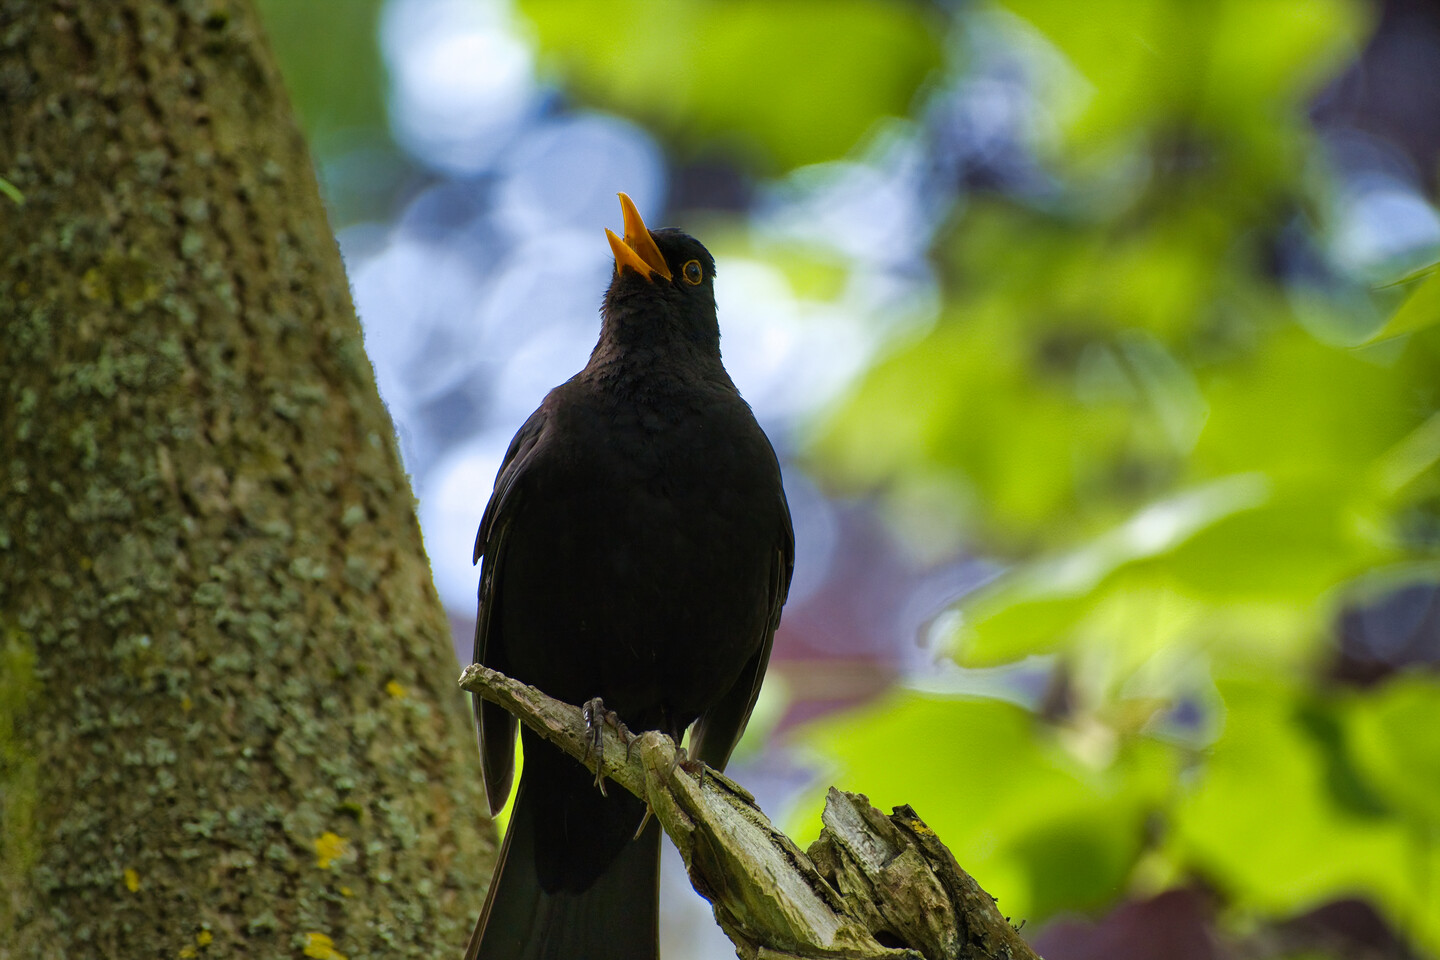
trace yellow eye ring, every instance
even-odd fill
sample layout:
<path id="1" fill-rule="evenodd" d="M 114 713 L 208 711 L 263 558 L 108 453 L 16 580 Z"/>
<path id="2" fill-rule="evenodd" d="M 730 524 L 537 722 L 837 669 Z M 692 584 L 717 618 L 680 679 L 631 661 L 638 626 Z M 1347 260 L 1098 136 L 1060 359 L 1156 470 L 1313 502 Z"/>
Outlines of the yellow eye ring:
<path id="1" fill-rule="evenodd" d="M 703 279 L 703 268 L 698 260 L 692 259 L 684 264 L 681 272 L 683 277 L 686 282 L 692 285 L 699 285 Z"/>

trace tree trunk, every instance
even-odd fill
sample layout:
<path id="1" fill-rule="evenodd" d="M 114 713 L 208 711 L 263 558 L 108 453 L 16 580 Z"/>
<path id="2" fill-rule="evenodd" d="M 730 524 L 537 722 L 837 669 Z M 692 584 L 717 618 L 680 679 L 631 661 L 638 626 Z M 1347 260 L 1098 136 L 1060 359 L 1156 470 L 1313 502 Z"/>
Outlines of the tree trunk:
<path id="1" fill-rule="evenodd" d="M 436 956 L 461 948 L 480 903 L 494 850 L 444 616 L 431 583 L 412 504 L 309 163 L 253 12 L 244 0 L 0 0 L 0 173 L 24 198 L 0 195 L 0 957 Z"/>

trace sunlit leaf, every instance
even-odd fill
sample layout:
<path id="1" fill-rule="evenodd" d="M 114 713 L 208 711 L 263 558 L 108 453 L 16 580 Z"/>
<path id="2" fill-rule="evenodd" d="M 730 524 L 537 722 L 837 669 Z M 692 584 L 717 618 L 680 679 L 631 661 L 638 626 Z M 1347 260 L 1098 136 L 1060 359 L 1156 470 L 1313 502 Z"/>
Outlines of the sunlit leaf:
<path id="1" fill-rule="evenodd" d="M 1198 534 L 1169 557 L 1166 568 L 1195 592 L 1219 601 L 1266 598 L 1296 602 L 1322 601 L 1324 592 L 1373 565 L 1391 559 L 1387 551 L 1351 530 L 1346 509 L 1353 491 L 1339 484 L 1289 484 L 1276 484 L 1271 500 L 1257 510 L 1225 518 Z"/>
<path id="2" fill-rule="evenodd" d="M 1265 504 L 1271 493 L 1263 475 L 1248 474 L 1226 478 L 1151 505 L 1123 524 L 1069 552 L 1022 565 L 967 602 L 957 649 L 963 661 L 974 666 L 1012 659 L 1057 645 L 1067 638 L 1068 629 L 1101 601 L 1098 588 L 1124 567 L 1165 555 L 1204 529 Z"/>

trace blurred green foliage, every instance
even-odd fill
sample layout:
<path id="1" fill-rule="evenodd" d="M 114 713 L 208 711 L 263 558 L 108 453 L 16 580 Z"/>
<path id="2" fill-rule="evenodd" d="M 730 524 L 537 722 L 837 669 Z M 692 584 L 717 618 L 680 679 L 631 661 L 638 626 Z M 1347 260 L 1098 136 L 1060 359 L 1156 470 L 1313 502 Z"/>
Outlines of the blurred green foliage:
<path id="1" fill-rule="evenodd" d="M 880 114 L 908 114 L 918 86 L 940 63 L 940 20 L 918 4 L 898 4 L 872 0 L 577 0 L 520 0 L 519 9 L 531 23 L 551 67 L 571 90 L 598 106 L 632 115 L 668 133 L 676 145 L 727 151 L 763 168 L 775 169 L 837 158 L 849 150 Z"/>
<path id="2" fill-rule="evenodd" d="M 962 604 L 950 649 L 962 665 L 992 665 L 1053 654 L 1068 708 L 1049 720 L 991 702 L 903 694 L 815 732 L 815 742 L 850 788 L 866 789 L 878 803 L 912 802 L 1011 914 L 1037 920 L 1197 878 L 1216 887 L 1240 919 L 1288 915 L 1343 896 L 1366 896 L 1431 954 L 1440 950 L 1440 677 L 1407 675 L 1369 691 L 1334 688 L 1325 678 L 1340 610 L 1410 582 L 1436 582 L 1434 524 L 1440 493 L 1440 277 L 1416 277 L 1400 310 L 1384 324 L 1385 293 L 1332 300 L 1294 295 L 1277 279 L 1271 247 L 1287 220 L 1323 209 L 1329 183 L 1305 114 L 1308 99 L 1365 37 L 1365 8 L 1355 2 L 1107 0 L 1094 4 L 1020 0 L 1005 5 L 1061 50 L 1089 88 L 1055 106 L 1064 123 L 1046 159 L 1064 190 L 1045 210 L 997 198 L 976 201 L 933 250 L 946 284 L 942 318 L 930 332 L 890 353 L 827 422 L 812 445 L 816 464 L 844 489 L 879 492 L 897 513 L 934 514 L 935 489 L 945 490 L 966 542 L 1011 562 L 1006 573 Z M 1198 729 L 1179 720 L 1187 706 L 1214 720 Z"/>
<path id="3" fill-rule="evenodd" d="M 405 171 L 389 139 L 385 99 L 387 77 L 377 40 L 382 0 L 255 0 L 296 114 L 305 133 L 332 225 L 336 229 L 357 221 L 385 216 L 391 205 L 391 194 Z"/>
<path id="4" fill-rule="evenodd" d="M 322 155 L 362 136 L 384 135 L 386 122 L 384 100 L 386 77 L 377 43 L 378 21 L 382 0 L 320 0 L 300 4 L 289 0 L 256 0 L 270 43 L 281 66 L 289 94 L 314 152 Z"/>

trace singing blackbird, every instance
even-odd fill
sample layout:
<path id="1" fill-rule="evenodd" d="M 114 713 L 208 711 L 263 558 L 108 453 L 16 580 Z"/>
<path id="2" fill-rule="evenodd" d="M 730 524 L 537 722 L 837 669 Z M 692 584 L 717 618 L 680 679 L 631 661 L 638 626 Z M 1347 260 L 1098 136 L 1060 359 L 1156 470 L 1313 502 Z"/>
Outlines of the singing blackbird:
<path id="1" fill-rule="evenodd" d="M 511 441 L 480 524 L 475 549 L 481 568 L 474 659 L 574 704 L 600 698 L 632 732 L 659 729 L 678 739 L 693 724 L 689 756 L 723 769 L 754 707 L 793 570 L 793 530 L 774 450 L 722 365 L 714 291 L 714 260 L 698 241 L 676 229 L 648 230 L 628 197 L 620 193 L 625 237 L 607 231 L 616 266 L 603 302 L 600 337 L 583 371 L 550 392 Z M 650 960 L 657 957 L 659 829 L 652 820 L 638 837 L 644 803 L 617 787 L 604 797 L 586 768 L 526 731 L 520 785 L 489 895 L 467 951 L 467 960 Z M 483 773 L 492 814 L 504 804 L 511 784 L 516 721 L 509 714 L 475 698 Z"/>

